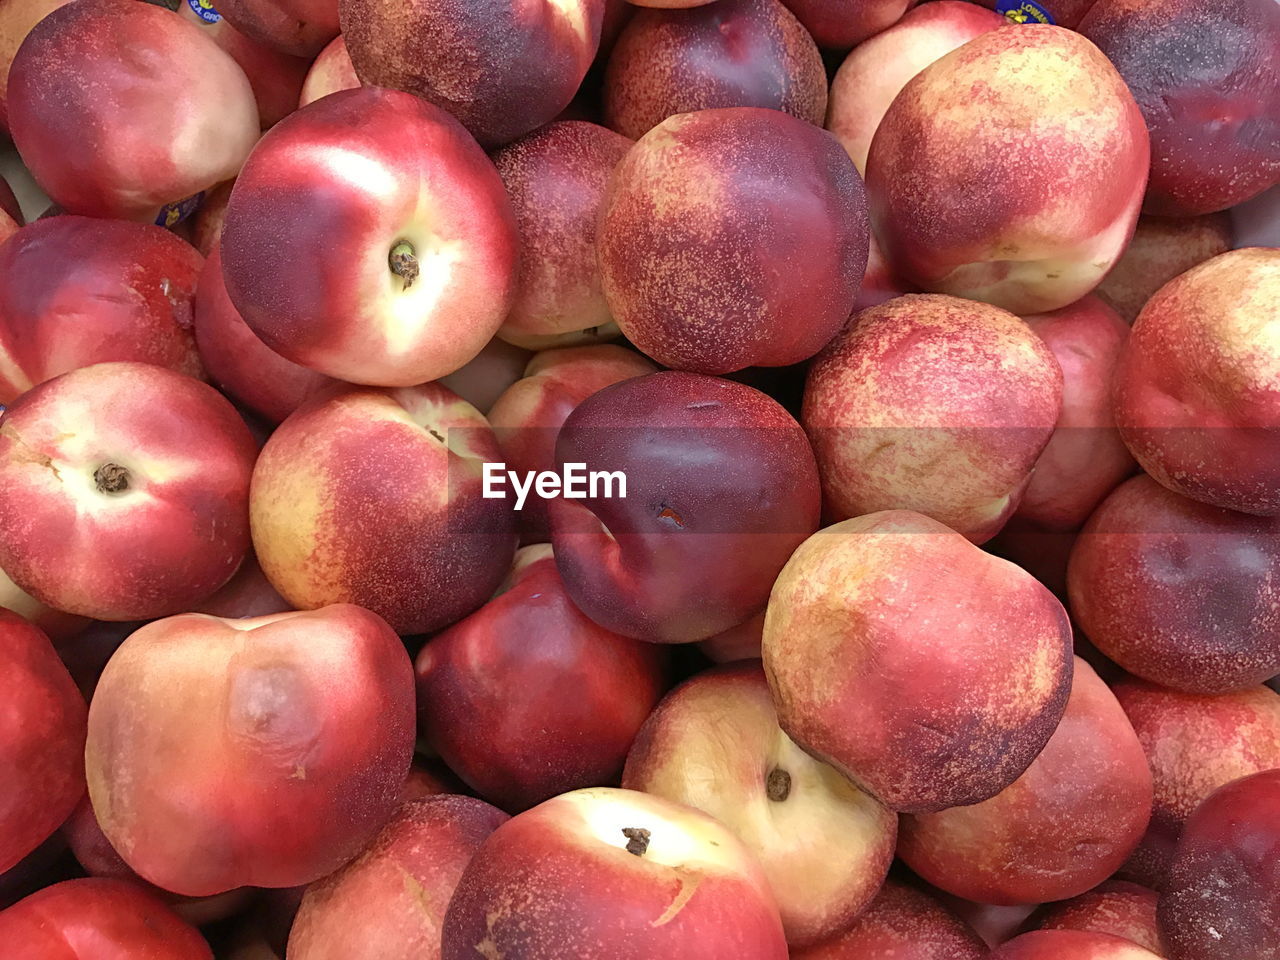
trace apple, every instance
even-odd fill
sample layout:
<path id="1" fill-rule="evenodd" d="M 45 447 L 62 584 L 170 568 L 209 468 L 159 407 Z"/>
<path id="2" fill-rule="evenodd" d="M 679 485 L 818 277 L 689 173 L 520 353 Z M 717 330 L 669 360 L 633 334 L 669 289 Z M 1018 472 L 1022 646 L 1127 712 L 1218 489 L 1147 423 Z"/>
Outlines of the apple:
<path id="1" fill-rule="evenodd" d="M 979 802 L 995 796 L 1022 776 L 1049 740 L 1064 713 L 1071 684 L 1071 632 L 1065 611 L 1049 591 L 1016 566 L 987 554 L 941 523 L 908 511 L 886 511 L 846 521 L 818 532 L 797 549 L 774 584 L 764 625 L 763 662 L 783 730 L 809 754 L 830 764 L 887 806 L 901 812 L 926 813 Z M 946 625 L 945 656 L 937 644 L 939 622 Z"/>
<path id="2" fill-rule="evenodd" d="M 410 765 L 414 736 L 412 667 L 404 647 L 384 621 L 360 607 L 336 605 L 317 611 L 225 620 L 194 613 L 157 621 L 132 634 L 109 661 L 91 703 L 85 759 L 90 799 L 104 834 L 126 863 L 143 878 L 174 893 L 203 897 L 243 886 L 287 887 L 310 882 L 334 871 L 360 851 L 394 811 Z"/>
<path id="3" fill-rule="evenodd" d="M 1038 459 L 1051 438 L 1062 407 L 1063 374 L 1049 346 L 1018 318 L 997 307 L 940 295 L 907 295 L 860 312 L 809 368 L 801 417 L 819 462 L 827 514 L 840 520 L 880 510 L 909 509 L 934 517 L 980 544 L 997 533 L 1017 506 Z"/>
<path id="4" fill-rule="evenodd" d="M 7 80 L 8 125 L 21 157 L 45 192 L 66 211 L 95 217 L 152 220 L 162 206 L 181 201 L 235 175 L 259 136 L 258 111 L 251 86 L 238 64 L 199 28 L 168 9 L 134 0 L 101 0 L 95 3 L 62 5 L 33 27 L 15 56 Z"/>
<path id="5" fill-rule="evenodd" d="M 98 363 L 49 380 L 24 394 L 0 418 L 0 565 L 21 589 L 58 610 L 103 620 L 138 620 L 174 614 L 211 595 L 234 575 L 249 546 L 248 491 L 257 447 L 239 414 L 213 388 L 175 372 L 148 363 Z"/>
<path id="6" fill-rule="evenodd" d="M 1149 299 L 1170 280 L 1204 262 L 1234 248 L 1234 231 L 1230 215 L 1222 212 L 1195 217 L 1164 217 L 1145 215 L 1140 217 L 1131 243 L 1095 291 L 1114 308 L 1128 324 L 1132 325 Z"/>
<path id="7" fill-rule="evenodd" d="M 1088 892 L 1062 902 L 1044 905 L 1028 919 L 1028 929 L 1056 929 L 1079 930 L 1109 934 L 1129 940 L 1158 955 L 1163 954 L 1156 918 L 1158 896 L 1156 892 L 1140 885 L 1118 880 L 1109 880 Z"/>
<path id="8" fill-rule="evenodd" d="M 307 888 L 288 939 L 289 960 L 439 960 L 440 934 L 446 908 L 467 863 L 486 838 L 509 817 L 491 805 L 469 797 L 442 796 L 404 803 L 365 850 L 355 860 Z"/>
<path id="9" fill-rule="evenodd" d="M 1093 669 L 1077 656 L 1066 713 L 1046 745 L 1021 777 L 997 795 L 977 804 L 903 818 L 898 854 L 914 872 L 939 888 L 972 901 L 1000 905 L 1037 904 L 1081 895 L 1112 875 L 1129 858 L 1147 828 L 1152 808 L 1152 777 L 1143 748 L 1119 703 Z"/>
<path id="10" fill-rule="evenodd" d="M 1151 136 L 1151 176 L 1144 210 L 1149 213 L 1185 216 L 1220 211 L 1254 197 L 1280 180 L 1280 140 L 1267 131 L 1280 121 L 1280 62 L 1274 54 L 1280 45 L 1280 7 L 1269 0 L 1244 0 L 1226 7 L 1214 0 L 1128 0 L 1118 3 L 1094 3 L 1078 25 L 1078 31 L 1102 49 L 1137 98 Z"/>
<path id="11" fill-rule="evenodd" d="M 217 0 L 218 12 L 245 35 L 287 54 L 308 59 L 315 58 L 326 44 L 339 33 L 339 13 L 337 0 Z"/>
<path id="12" fill-rule="evenodd" d="M 1084 633 L 1104 654 L 1133 674 L 1167 687 L 1191 693 L 1215 694 L 1251 688 L 1280 673 L 1280 518 L 1256 517 L 1203 504 L 1168 490 L 1144 474 L 1124 483 L 1102 503 L 1080 535 L 1071 554 L 1068 581 L 1072 612 Z"/>
<path id="13" fill-rule="evenodd" d="M 523 370 L 523 376 L 505 390 L 492 406 L 488 416 L 508 468 L 524 474 L 554 470 L 556 442 L 560 427 L 577 406 L 597 391 L 623 380 L 656 372 L 658 367 L 639 354 L 620 346 L 601 344 L 543 350 L 532 356 Z M 543 542 L 549 538 L 548 500 L 535 492 L 531 492 L 517 519 L 526 542 Z"/>
<path id="14" fill-rule="evenodd" d="M 452 117 L 421 99 L 393 90 L 361 88 L 324 97 L 281 122 L 265 136 L 236 181 L 223 226 L 221 252 L 226 292 L 246 323 L 272 349 L 295 362 L 339 380 L 383 386 L 410 386 L 454 372 L 477 354 L 501 324 L 511 304 L 515 286 L 517 233 L 510 205 L 494 165 Z M 294 226 L 282 235 L 283 222 Z"/>
<path id="15" fill-rule="evenodd" d="M 327 95 L 344 90 L 358 88 L 361 84 L 347 50 L 344 38 L 340 34 L 328 44 L 315 59 L 306 76 L 297 105 L 303 107 Z"/>
<path id="16" fill-rule="evenodd" d="M 339 0 L 342 33 L 358 77 L 365 84 L 406 91 L 452 113 L 488 149 L 506 144 L 554 119 L 571 102 L 598 50 L 606 0 L 502 0 L 481 4 L 457 0 Z"/>
<path id="17" fill-rule="evenodd" d="M 200 254 L 171 233 L 156 226 L 62 215 L 27 225 L 0 247 L 0 403 L 10 403 L 29 388 L 68 371 L 103 361 L 122 360 L 152 363 L 196 377 L 204 376 L 192 333 L 194 291 L 203 263 Z"/>
<path id="18" fill-rule="evenodd" d="M 1280 768 L 1237 780 L 1217 790 L 1199 806 L 1187 822 L 1176 849 L 1167 884 L 1158 904 L 1159 928 L 1172 960 L 1216 960 L 1226 956 L 1266 960 L 1280 959 L 1280 871 L 1280 825 L 1275 814 L 1280 808 Z"/>
<path id="19" fill-rule="evenodd" d="M 523 810 L 568 790 L 616 783 L 635 736 L 667 688 L 665 650 L 613 634 L 588 619 L 569 600 L 549 545 L 521 549 L 502 591 L 479 610 L 430 640 L 419 653 L 416 664 L 420 737 L 474 792 L 508 811 Z"/>
<path id="20" fill-rule="evenodd" d="M 576 960 L 585 954 L 616 960 L 688 959 L 731 956 L 737 960 L 786 960 L 788 954 L 778 911 L 762 869 L 728 829 L 700 811 L 635 791 L 600 788 L 563 794 L 509 820 L 490 835 L 464 870 L 444 920 L 441 960 L 471 960 L 476 957 L 537 957 L 541 960 Z"/>
<path id="21" fill-rule="evenodd" d="M 43 843 L 70 814 L 84 789 L 83 753 L 86 718 L 86 703 L 44 632 L 13 613 L 0 609 L 0 687 L 4 692 L 4 708 L 0 713 L 0 767 L 6 771 L 0 793 L 0 875 L 14 866 Z"/>
<path id="22" fill-rule="evenodd" d="M 780 0 L 718 0 L 691 10 L 649 9 L 638 12 L 623 29 L 609 59 L 603 84 L 604 112 L 608 125 L 631 139 L 637 139 L 669 117 L 693 111 L 729 107 L 756 107 L 780 110 L 820 127 L 827 108 L 827 80 L 821 56 L 811 36 Z"/>
<path id="23" fill-rule="evenodd" d="M 400 634 L 430 633 L 454 623 L 480 606 L 504 578 L 516 546 L 513 516 L 506 500 L 484 498 L 481 463 L 501 461 L 497 443 L 485 419 L 473 407 L 439 384 L 428 383 L 412 388 L 388 390 L 352 387 L 322 394 L 305 403 L 274 432 L 262 450 L 254 470 L 250 505 L 254 550 L 270 583 L 297 609 L 313 609 L 335 603 L 356 603 L 380 615 Z"/>
<path id="24" fill-rule="evenodd" d="M 873 957 L 888 960 L 985 960 L 990 953 L 982 940 L 958 917 L 937 900 L 914 888 L 889 879 L 866 909 L 844 930 L 835 937 L 816 946 L 791 951 L 792 960 L 868 960 Z"/>
<path id="25" fill-rule="evenodd" d="M 1162 888 L 1175 844 L 1188 817 L 1208 795 L 1231 780 L 1269 769 L 1280 768 L 1280 694 L 1262 686 L 1227 694 L 1211 696 L 1174 692 L 1134 678 L 1113 684 L 1113 689 L 1141 742 L 1153 772 L 1154 802 L 1152 821 L 1145 838 L 1119 876 L 1158 890 Z"/>
<path id="26" fill-rule="evenodd" d="M 841 64 L 832 81 L 825 125 L 844 145 L 861 174 L 865 175 L 868 155 L 874 134 L 891 103 L 907 82 L 927 66 L 972 39 L 1007 23 L 1003 17 L 962 0 L 940 0 L 909 9 L 894 25 L 857 45 Z"/>
<path id="27" fill-rule="evenodd" d="M 827 132 L 779 111 L 743 107 L 707 110 L 669 118 L 641 138 L 616 168 L 600 218 L 598 250 L 605 295 L 624 336 L 661 365 L 700 373 L 725 374 L 753 366 L 786 366 L 812 357 L 838 333 L 853 309 L 866 264 L 868 240 L 862 184 L 849 157 Z"/>
<path id="28" fill-rule="evenodd" d="M 521 255 L 515 302 L 497 335 L 514 344 L 534 349 L 550 346 L 569 346 L 580 341 L 589 342 L 608 332 L 618 335 L 603 292 L 596 255 L 596 225 L 610 175 L 632 144 L 630 140 L 596 124 L 578 121 L 554 122 L 494 153 L 493 159 L 510 195 L 520 235 Z"/>
<path id="29" fill-rule="evenodd" d="M 1134 229 L 1149 167 L 1149 144 L 1142 116 L 1123 80 L 1099 50 L 1075 32 L 1051 26 L 990 30 L 928 65 L 903 86 L 880 122 L 866 164 L 867 193 L 875 230 L 892 267 L 907 280 L 929 291 L 985 301 L 1020 314 L 1045 312 L 1068 305 L 1092 290 L 1122 253 Z"/>
<path id="30" fill-rule="evenodd" d="M 990 956 L 990 960 L 1160 960 L 1158 955 L 1128 940 L 1108 934 L 1073 930 L 1032 931 L 1017 937 L 997 948 Z"/>
<path id="31" fill-rule="evenodd" d="M 194 300 L 194 334 L 200 357 L 212 380 L 222 391 L 272 424 L 278 424 L 296 410 L 305 399 L 339 384 L 334 379 L 287 359 L 270 348 L 247 326 L 228 296 L 223 275 L 221 251 L 216 242 L 200 274 Z"/>
<path id="32" fill-rule="evenodd" d="M 898 817 L 858 789 L 833 768 L 805 753 L 781 730 L 760 663 L 752 661 L 699 673 L 667 696 L 648 719 L 628 754 L 622 786 L 701 809 L 731 829 L 761 864 L 777 902 L 788 942 L 793 948 L 829 938 L 848 927 L 880 891 L 893 857 Z"/>
<path id="33" fill-rule="evenodd" d="M 802 429 L 778 403 L 752 387 L 712 377 L 667 371 L 621 381 L 592 395 L 568 415 L 556 443 L 557 466 L 583 462 L 592 471 L 622 474 L 627 485 L 626 497 L 611 496 L 603 486 L 585 498 L 552 500 L 549 510 L 556 561 L 571 599 L 589 617 L 614 633 L 654 642 L 681 643 L 704 639 L 751 618 L 766 604 L 774 580 L 794 549 L 818 527 L 820 499 L 816 463 Z"/>
<path id="34" fill-rule="evenodd" d="M 1265 516 L 1280 516 L 1280 355 L 1273 346 L 1280 326 L 1280 247 L 1234 250 L 1204 262 L 1169 282 L 1150 298 L 1139 316 L 1114 376 L 1114 417 L 1126 443 L 1144 470 L 1170 490 L 1215 506 Z"/>
<path id="35" fill-rule="evenodd" d="M 786 4 L 800 20 L 820 46 L 837 50 L 846 50 L 862 42 L 899 21 L 920 0 L 785 0 Z"/>
<path id="36" fill-rule="evenodd" d="M 37 891 L 0 913 L 0 942 L 4 942 L 6 960 L 151 960 L 214 960 L 212 951 L 200 933 L 151 892 L 124 880 L 91 877 L 64 881 Z"/>

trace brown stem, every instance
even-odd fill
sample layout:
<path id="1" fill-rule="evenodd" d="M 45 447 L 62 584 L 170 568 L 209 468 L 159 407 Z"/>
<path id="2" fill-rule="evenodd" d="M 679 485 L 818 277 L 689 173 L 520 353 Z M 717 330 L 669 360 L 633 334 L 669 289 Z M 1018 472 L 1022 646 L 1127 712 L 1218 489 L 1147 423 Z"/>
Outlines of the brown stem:
<path id="1" fill-rule="evenodd" d="M 397 242 L 392 248 L 389 255 L 389 264 L 392 272 L 403 280 L 403 290 L 409 289 L 419 276 L 420 269 L 413 245 L 407 241 L 402 240 Z"/>
<path id="2" fill-rule="evenodd" d="M 647 851 L 652 833 L 648 829 L 642 828 L 629 827 L 622 829 L 622 833 L 628 840 L 626 847 L 627 852 L 637 856 L 643 856 Z"/>
<path id="3" fill-rule="evenodd" d="M 769 772 L 766 782 L 767 797 L 772 801 L 777 802 L 785 801 L 789 796 L 791 789 L 792 782 L 790 774 L 781 768 L 774 768 Z"/>
<path id="4" fill-rule="evenodd" d="M 104 493 L 121 493 L 129 488 L 129 473 L 127 469 L 117 464 L 109 462 L 98 467 L 95 471 L 93 476 L 97 489 Z"/>

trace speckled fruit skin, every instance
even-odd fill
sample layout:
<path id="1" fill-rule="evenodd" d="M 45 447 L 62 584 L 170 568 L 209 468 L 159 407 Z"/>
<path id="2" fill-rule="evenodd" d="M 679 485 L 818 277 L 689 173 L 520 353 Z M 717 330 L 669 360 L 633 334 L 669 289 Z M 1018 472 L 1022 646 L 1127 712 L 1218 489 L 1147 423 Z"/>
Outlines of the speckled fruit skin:
<path id="1" fill-rule="evenodd" d="M 9 870 L 46 840 L 70 813 L 84 789 L 83 751 L 86 720 L 86 703 L 46 635 L 16 614 L 0 609 L 0 687 L 3 691 L 5 707 L 0 716 L 0 765 L 5 771 L 4 789 L 0 793 L 0 874 Z"/>
<path id="2" fill-rule="evenodd" d="M 144 956 L 150 960 L 212 960 L 213 955 L 202 935 L 153 893 L 124 880 L 101 878 L 80 878 L 52 884 L 0 912 L 0 936 L 5 944 L 6 960 L 135 960 Z"/>
<path id="3" fill-rule="evenodd" d="M 716 378 L 668 371 L 626 380 L 599 391 L 578 406 L 562 426 L 556 446 L 557 468 L 571 462 L 585 463 L 591 471 L 621 471 L 627 477 L 627 496 L 552 500 L 549 513 L 556 560 L 571 599 L 593 620 L 614 632 L 654 642 L 681 643 L 704 639 L 750 618 L 766 604 L 772 584 L 794 549 L 819 526 L 820 496 L 817 468 L 802 429 L 778 403 L 752 387 Z"/>
<path id="4" fill-rule="evenodd" d="M 822 475 L 825 511 L 838 520 L 886 509 L 912 509 L 942 521 L 979 544 L 997 533 L 1017 506 L 1035 463 L 1052 436 L 1062 406 L 1063 374 L 1049 347 L 1018 318 L 997 307 L 940 295 L 907 295 L 859 313 L 809 368 L 801 417 L 814 449 Z"/>
<path id="5" fill-rule="evenodd" d="M 617 345 L 604 344 L 544 350 L 534 355 L 525 369 L 523 377 L 510 386 L 493 405 L 488 416 L 509 469 L 521 472 L 554 470 L 555 466 L 555 445 L 559 429 L 577 406 L 599 390 L 623 380 L 656 372 L 658 367 L 638 353 Z M 526 543 L 547 542 L 550 533 L 547 501 L 532 491 L 516 519 Z"/>
<path id="6" fill-rule="evenodd" d="M 1143 308 L 1115 374 L 1114 417 L 1128 446 L 1144 469 L 1163 485 L 1186 496 L 1221 507 L 1266 516 L 1280 516 L 1280 248 L 1247 248 L 1226 253 L 1199 265 L 1162 287 Z"/>
<path id="7" fill-rule="evenodd" d="M 937 900 L 911 887 L 889 880 L 868 907 L 838 936 L 819 945 L 792 951 L 792 960 L 865 960 L 883 957 L 887 960 L 985 960 L 989 952 L 982 940 L 958 917 Z"/>
<path id="8" fill-rule="evenodd" d="M 298 408 L 304 400 L 339 382 L 287 359 L 269 348 L 245 323 L 228 296 L 223 278 L 220 249 L 215 245 L 201 272 L 195 296 L 194 329 L 199 355 L 211 379 L 221 390 L 273 424 L 278 424 Z"/>
<path id="9" fill-rule="evenodd" d="M 484 416 L 445 387 L 432 383 L 390 391 L 354 387 L 313 397 L 276 430 L 263 449 L 254 472 L 251 511 L 255 552 L 271 583 L 298 609 L 312 609 L 334 603 L 357 603 L 380 615 L 400 634 L 419 634 L 441 629 L 475 610 L 491 595 L 507 571 L 515 549 L 514 523 L 507 501 L 481 498 L 481 463 L 502 459 Z"/>
<path id="10" fill-rule="evenodd" d="M 514 218 L 500 178 L 484 152 L 450 115 L 418 98 L 398 91 L 366 87 L 330 95 L 289 116 L 264 137 L 235 182 L 222 233 L 222 263 L 228 294 L 246 323 L 267 345 L 293 361 L 341 380 L 384 386 L 409 386 L 450 374 L 475 356 L 498 329 L 513 300 L 518 249 Z M 403 240 L 413 248 L 419 273 L 410 283 L 393 271 L 389 257 Z"/>
<path id="11" fill-rule="evenodd" d="M 1280 767 L 1280 695 L 1263 686 L 1214 697 L 1173 692 L 1139 680 L 1125 680 L 1112 687 L 1145 749 L 1153 772 L 1154 804 L 1152 821 L 1146 837 L 1120 875 L 1159 890 L 1163 885 L 1173 849 L 1185 821 L 1203 799 L 1219 787 L 1237 778 Z"/>
<path id="12" fill-rule="evenodd" d="M 612 325 L 612 317 L 602 289 L 596 253 L 596 228 L 611 173 L 632 145 L 630 140 L 596 124 L 579 121 L 554 122 L 494 153 L 493 160 L 509 194 L 519 231 L 521 253 L 515 301 L 498 334 L 507 341 L 533 349 L 554 345 L 570 346 L 579 334 L 592 338 L 596 329 Z"/>
<path id="13" fill-rule="evenodd" d="M 777 901 L 787 939 L 792 948 L 825 939 L 846 928 L 879 892 L 893 858 L 898 817 L 851 784 L 836 770 L 807 755 L 780 729 L 767 682 L 757 660 L 698 673 L 666 697 L 644 725 L 629 754 L 621 785 L 701 809 L 730 827 L 762 865 Z M 777 778 L 785 773 L 785 788 L 779 788 Z"/>
<path id="14" fill-rule="evenodd" d="M 566 593 L 549 545 L 521 549 L 503 590 L 477 612 L 428 641 L 416 660 L 420 736 L 476 794 L 509 811 L 523 810 L 569 790 L 616 783 L 633 740 L 667 687 L 665 649 L 612 634 L 579 612 Z"/>
<path id="15" fill-rule="evenodd" d="M 1251 960 L 1278 960 L 1280 954 L 1280 846 L 1280 768 L 1235 781 L 1212 794 L 1189 819 L 1177 847 L 1168 882 L 1158 907 L 1159 926 L 1171 960 L 1217 960 L 1224 957 L 1247 957 Z"/>
<path id="16" fill-rule="evenodd" d="M 408 91 L 454 114 L 487 149 L 506 144 L 554 119 L 571 102 L 598 50 L 606 0 L 493 0 L 482 4 L 461 0 L 339 0 L 342 33 L 357 74 L 363 83 Z"/>
<path id="17" fill-rule="evenodd" d="M 1028 929 L 1067 929 L 1109 934 L 1129 940 L 1159 955 L 1162 951 L 1156 917 L 1158 894 L 1150 889 L 1127 881 L 1111 880 L 1082 895 L 1059 903 L 1047 904 L 1028 917 Z"/>
<path id="18" fill-rule="evenodd" d="M 50 13 L 70 0 L 10 0 L 0 6 L 0 131 L 8 133 L 7 89 L 10 67 L 19 47 L 32 28 Z"/>
<path id="19" fill-rule="evenodd" d="M 1119 75 L 1098 49 L 1078 34 L 1055 26 L 993 29 L 930 64 L 906 84 L 886 112 L 873 140 L 867 164 L 867 193 L 877 235 L 892 266 L 907 279 L 925 289 L 989 302 L 1020 314 L 1044 312 L 1066 306 L 1092 290 L 1123 251 L 1134 228 L 1146 182 L 1150 147 L 1141 114 Z"/>
<path id="20" fill-rule="evenodd" d="M 752 366 L 785 366 L 810 358 L 835 336 L 852 312 L 867 261 L 868 233 L 863 186 L 847 154 L 827 132 L 778 111 L 732 107 L 672 117 L 642 137 L 617 167 L 601 216 L 598 249 L 606 297 L 623 333 L 641 350 L 667 367 L 719 375 Z"/>
<path id="21" fill-rule="evenodd" d="M 1123 254 L 1096 290 L 1097 295 L 1110 304 L 1128 324 L 1132 325 L 1149 299 L 1165 284 L 1194 267 L 1234 248 L 1234 239 L 1231 218 L 1226 212 L 1195 217 L 1164 217 L 1145 215 L 1139 218 L 1133 238 Z"/>
<path id="22" fill-rule="evenodd" d="M 67 4 L 46 17 L 28 35 L 13 62 L 8 79 L 7 102 L 10 131 L 23 160 L 45 192 L 68 212 L 106 218 L 152 220 L 164 204 L 182 200 L 235 175 L 259 136 L 258 110 L 250 83 L 236 62 L 199 28 L 160 6 L 126 0 L 104 0 L 90 4 Z"/>
<path id="23" fill-rule="evenodd" d="M 763 659 L 783 729 L 809 753 L 830 763 L 888 806 L 903 812 L 924 813 L 989 799 L 1021 777 L 1050 738 L 1066 707 L 1071 677 L 1071 632 L 1064 609 L 1045 588 L 1013 564 L 984 553 L 943 524 L 907 511 L 887 511 L 840 523 L 811 537 L 793 555 L 773 587 L 764 628 Z M 938 656 L 936 616 L 948 623 L 947 657 Z"/>
<path id="24" fill-rule="evenodd" d="M 304 58 L 314 58 L 339 32 L 338 0 L 218 0 L 217 9 L 221 15 L 246 35 L 285 53 Z"/>
<path id="25" fill-rule="evenodd" d="M 1160 960 L 1158 955 L 1130 941 L 1109 934 L 1071 930 L 1051 930 L 1026 933 L 998 947 L 990 956 L 990 960 Z"/>
<path id="26" fill-rule="evenodd" d="M 179 612 L 212 594 L 233 576 L 248 547 L 248 487 L 257 447 L 237 411 L 213 387 L 149 363 L 101 363 L 65 374 L 27 392 L 0 418 L 0 565 L 21 589 L 56 609 L 98 619 L 124 621 L 159 617 Z M 99 473 L 112 463 L 125 472 Z"/>
<path id="27" fill-rule="evenodd" d="M 404 803 L 372 842 L 357 858 L 332 875 L 308 886 L 290 933 L 287 952 L 291 960 L 440 960 L 440 931 L 447 905 L 467 863 L 486 838 L 509 817 L 500 810 L 475 798 L 448 795 Z"/>
<path id="28" fill-rule="evenodd" d="M 898 854 L 919 875 L 942 890 L 975 902 L 1001 905 L 1032 904 L 1066 899 L 1084 893 L 1113 874 L 1128 858 L 1146 831 L 1152 808 L 1152 777 L 1140 742 L 1120 705 L 1105 684 L 1084 661 L 1077 657 L 1067 710 L 1047 744 L 1022 776 L 998 795 L 978 804 L 903 818 Z"/>
<path id="29" fill-rule="evenodd" d="M 1225 5 L 1211 0 L 1112 0 L 1096 3 L 1077 28 L 1108 56 L 1133 92 L 1150 131 L 1152 166 L 1145 208 L 1148 213 L 1185 216 L 1214 212 L 1238 204 L 1280 181 L 1280 19 L 1280 7 L 1272 0 L 1242 0 Z"/>
<path id="30" fill-rule="evenodd" d="M 920 0 L 783 0 L 820 46 L 833 49 L 846 50 L 897 23 Z"/>
<path id="31" fill-rule="evenodd" d="M 832 81 L 825 125 L 844 145 L 861 174 L 865 174 L 868 154 L 874 134 L 890 104 L 906 83 L 928 65 L 975 37 L 1005 24 L 1003 17 L 962 0 L 938 0 L 912 9 L 893 26 L 857 46 L 842 63 Z"/>
<path id="32" fill-rule="evenodd" d="M 144 361 L 199 378 L 203 372 L 192 335 L 193 299 L 203 260 L 191 246 L 167 231 L 155 226 L 73 216 L 62 216 L 33 222 L 0 247 L 0 403 L 11 403 L 28 388 L 68 371 L 103 361 Z"/>
<path id="33" fill-rule="evenodd" d="M 395 809 L 409 769 L 414 740 L 413 668 L 402 643 L 382 619 L 359 607 L 338 605 L 315 611 L 229 621 L 193 613 L 154 622 L 133 633 L 111 657 L 92 699 L 85 757 L 90 799 L 103 831 L 125 862 L 145 879 L 175 893 L 202 897 L 242 886 L 286 887 L 307 883 L 331 873 L 363 848 Z"/>
<path id="34" fill-rule="evenodd" d="M 1133 674 L 1166 687 L 1192 693 L 1215 694 L 1251 688 L 1280 673 L 1280 520 L 1256 517 L 1198 503 L 1165 489 L 1143 474 L 1125 483 L 1103 502 L 1077 539 L 1070 561 L 1068 579 L 1072 613 L 1084 633 L 1105 654 Z"/>
<path id="35" fill-rule="evenodd" d="M 788 954 L 778 913 L 761 868 L 728 829 L 699 811 L 635 791 L 596 789 L 564 794 L 506 822 L 487 839 L 465 870 L 445 917 L 441 960 L 471 960 L 488 955 L 545 960 L 579 960 L 587 943 L 597 956 L 620 960 L 702 960 L 714 956 L 743 960 L 786 960 Z M 628 853 L 623 828 L 649 830 L 649 845 L 643 854 Z"/>
<path id="36" fill-rule="evenodd" d="M 757 107 L 779 110 L 821 126 L 827 105 L 827 81 L 821 55 L 809 34 L 779 0 L 719 0 L 694 10 L 643 10 L 633 17 L 622 32 L 610 58 L 604 81 L 604 112 L 608 126 L 635 140 L 672 115 L 714 108 Z"/>
<path id="37" fill-rule="evenodd" d="M 358 88 L 361 84 L 347 50 L 344 38 L 340 34 L 324 48 L 312 64 L 303 84 L 297 106 L 301 108 L 327 95 L 344 90 Z"/>

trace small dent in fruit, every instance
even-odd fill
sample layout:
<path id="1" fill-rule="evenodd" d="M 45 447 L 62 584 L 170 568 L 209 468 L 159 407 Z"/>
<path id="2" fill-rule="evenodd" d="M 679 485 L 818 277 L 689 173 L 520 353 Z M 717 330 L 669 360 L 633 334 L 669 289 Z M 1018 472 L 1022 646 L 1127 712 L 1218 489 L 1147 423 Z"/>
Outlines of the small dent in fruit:
<path id="1" fill-rule="evenodd" d="M 415 249 L 409 241 L 400 240 L 392 248 L 389 255 L 389 264 L 393 273 L 403 280 L 403 290 L 408 290 L 418 278 L 420 269 Z"/>
<path id="2" fill-rule="evenodd" d="M 643 856 L 647 851 L 652 833 L 646 828 L 627 827 L 622 829 L 622 833 L 627 839 L 626 849 L 628 853 L 637 856 Z"/>
<path id="3" fill-rule="evenodd" d="M 671 508 L 664 504 L 660 504 L 657 516 L 659 520 L 669 520 L 675 523 L 676 526 L 683 528 L 685 524 L 681 515 Z"/>
<path id="4" fill-rule="evenodd" d="M 126 491 L 129 487 L 129 473 L 127 469 L 113 462 L 109 462 L 99 466 L 94 472 L 93 477 L 96 487 L 99 492 L 112 494 Z"/>
<path id="5" fill-rule="evenodd" d="M 792 779 L 788 771 L 778 768 L 774 768 L 768 773 L 766 781 L 766 792 L 769 799 L 775 802 L 781 802 L 787 800 L 791 791 Z"/>

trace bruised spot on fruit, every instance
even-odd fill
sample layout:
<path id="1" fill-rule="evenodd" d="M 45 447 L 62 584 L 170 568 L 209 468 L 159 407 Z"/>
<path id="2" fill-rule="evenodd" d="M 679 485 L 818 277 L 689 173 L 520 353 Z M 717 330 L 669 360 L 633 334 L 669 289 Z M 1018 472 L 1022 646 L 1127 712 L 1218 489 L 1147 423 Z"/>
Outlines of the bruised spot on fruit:
<path id="1" fill-rule="evenodd" d="M 408 241 L 400 240 L 393 246 L 389 255 L 389 264 L 393 273 L 403 280 L 403 290 L 410 289 L 419 276 L 420 269 L 415 249 Z"/>
<path id="2" fill-rule="evenodd" d="M 96 487 L 99 492 L 111 494 L 122 493 L 128 489 L 130 476 L 127 469 L 113 462 L 109 462 L 99 466 L 95 471 L 93 476 Z"/>
<path id="3" fill-rule="evenodd" d="M 657 515 L 658 519 L 670 521 L 680 528 L 685 528 L 685 523 L 681 515 L 670 507 L 662 504 Z"/>
<path id="4" fill-rule="evenodd" d="M 316 714 L 308 691 L 292 668 L 281 665 L 241 667 L 235 674 L 228 692 L 228 727 L 234 736 L 252 743 L 262 752 L 280 757 L 280 765 L 291 779 L 305 779 L 305 762 L 319 732 L 315 724 Z"/>
<path id="5" fill-rule="evenodd" d="M 774 768 L 769 772 L 766 782 L 766 792 L 769 799 L 775 802 L 781 802 L 787 800 L 790 794 L 792 785 L 792 779 L 788 771 L 779 768 Z"/>
<path id="6" fill-rule="evenodd" d="M 649 829 L 634 827 L 621 828 L 623 835 L 627 838 L 626 851 L 634 856 L 642 856 L 647 852 L 651 836 Z"/>

